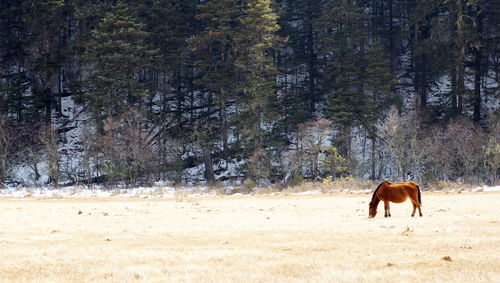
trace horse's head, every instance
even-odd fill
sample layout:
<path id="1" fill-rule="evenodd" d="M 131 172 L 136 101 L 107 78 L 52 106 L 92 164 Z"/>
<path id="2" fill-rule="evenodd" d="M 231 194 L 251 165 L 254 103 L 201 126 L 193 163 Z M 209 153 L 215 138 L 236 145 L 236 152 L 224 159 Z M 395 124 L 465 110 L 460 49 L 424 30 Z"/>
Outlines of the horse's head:
<path id="1" fill-rule="evenodd" d="M 375 205 L 373 205 L 373 202 L 370 202 L 369 207 L 369 218 L 371 218 L 375 217 L 376 213 L 377 215 L 377 210 Z"/>

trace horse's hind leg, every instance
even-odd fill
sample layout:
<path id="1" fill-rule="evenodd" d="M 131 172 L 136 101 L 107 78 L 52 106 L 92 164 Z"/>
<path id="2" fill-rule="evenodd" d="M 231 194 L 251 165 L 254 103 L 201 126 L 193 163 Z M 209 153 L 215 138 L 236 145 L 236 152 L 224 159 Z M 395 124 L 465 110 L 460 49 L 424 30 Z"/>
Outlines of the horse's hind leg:
<path id="1" fill-rule="evenodd" d="M 417 207 L 419 211 L 419 216 L 421 217 L 423 216 L 421 211 L 421 207 L 420 203 L 419 203 L 417 198 L 411 198 L 411 201 L 413 205 L 413 211 L 411 216 L 413 217 L 415 213 L 416 209 Z"/>
<path id="2" fill-rule="evenodd" d="M 390 213 L 389 201 L 384 201 L 385 217 L 389 217 L 391 216 Z"/>

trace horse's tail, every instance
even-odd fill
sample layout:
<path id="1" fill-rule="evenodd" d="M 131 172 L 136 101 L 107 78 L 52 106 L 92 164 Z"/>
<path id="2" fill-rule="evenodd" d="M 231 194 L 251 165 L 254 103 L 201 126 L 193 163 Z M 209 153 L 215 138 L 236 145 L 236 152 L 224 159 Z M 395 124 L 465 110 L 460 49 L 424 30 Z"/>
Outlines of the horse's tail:
<path id="1" fill-rule="evenodd" d="M 418 200 L 420 205 L 422 205 L 421 196 L 421 191 L 419 186 L 417 184 L 418 194 Z"/>

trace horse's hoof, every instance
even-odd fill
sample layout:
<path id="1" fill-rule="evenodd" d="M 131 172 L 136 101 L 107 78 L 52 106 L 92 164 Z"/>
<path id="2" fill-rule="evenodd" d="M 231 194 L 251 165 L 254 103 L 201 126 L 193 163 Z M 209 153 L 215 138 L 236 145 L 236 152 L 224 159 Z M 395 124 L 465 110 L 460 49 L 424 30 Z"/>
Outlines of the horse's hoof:
<path id="1" fill-rule="evenodd" d="M 421 217 L 424 215 L 422 214 L 418 215 Z"/>
<path id="2" fill-rule="evenodd" d="M 414 217 L 414 214 L 412 214 L 411 217 Z"/>

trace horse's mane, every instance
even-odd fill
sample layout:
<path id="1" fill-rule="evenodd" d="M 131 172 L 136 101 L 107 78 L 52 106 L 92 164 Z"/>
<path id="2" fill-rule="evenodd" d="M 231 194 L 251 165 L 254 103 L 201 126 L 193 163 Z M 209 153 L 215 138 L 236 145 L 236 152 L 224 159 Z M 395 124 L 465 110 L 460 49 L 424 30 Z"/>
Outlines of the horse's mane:
<path id="1" fill-rule="evenodd" d="M 388 181 L 383 181 L 383 182 L 379 184 L 377 188 L 375 190 L 372 196 L 372 199 L 370 203 L 370 207 L 374 206 L 378 204 L 379 200 L 377 193 L 379 189 L 383 184 L 388 183 Z"/>

